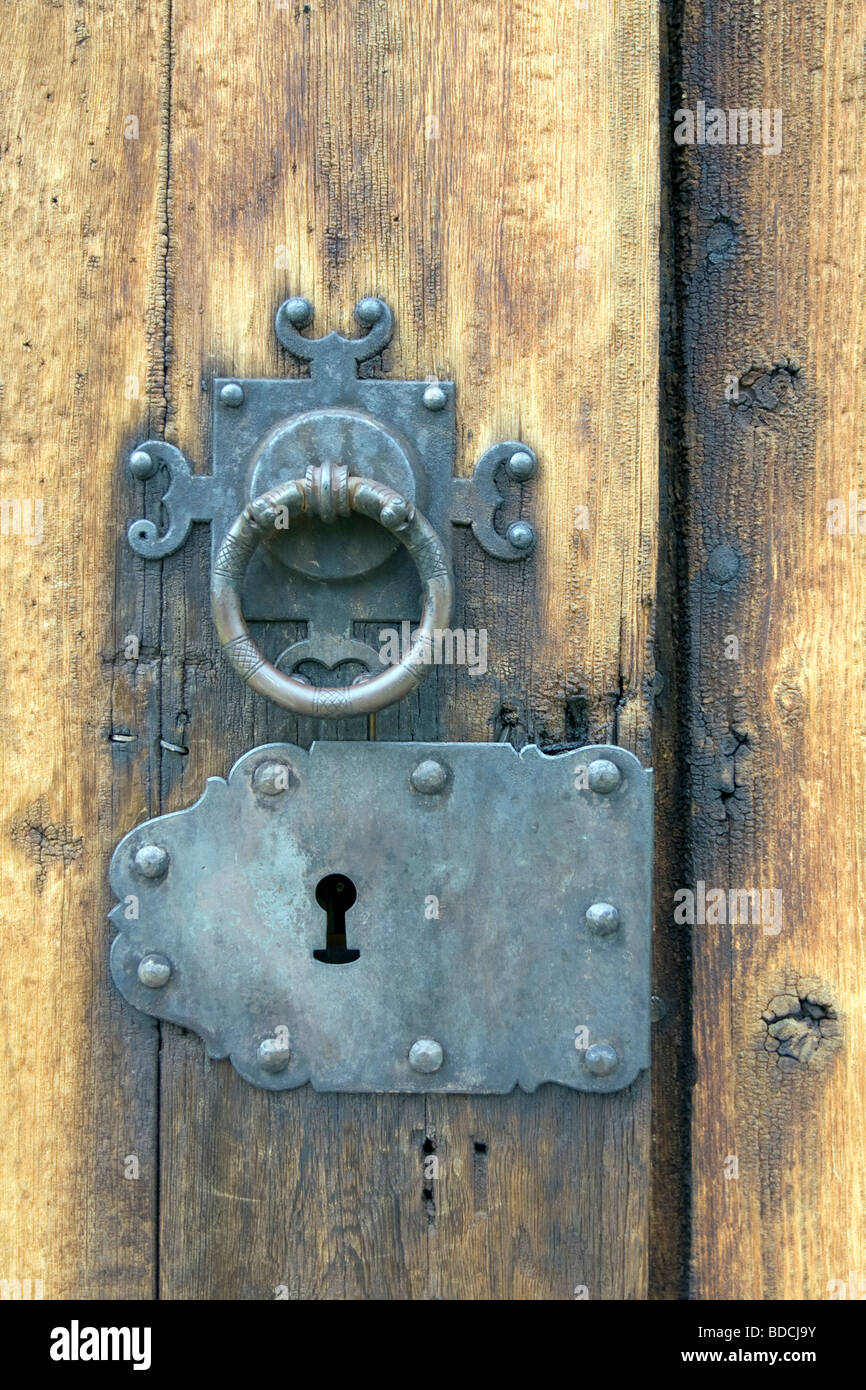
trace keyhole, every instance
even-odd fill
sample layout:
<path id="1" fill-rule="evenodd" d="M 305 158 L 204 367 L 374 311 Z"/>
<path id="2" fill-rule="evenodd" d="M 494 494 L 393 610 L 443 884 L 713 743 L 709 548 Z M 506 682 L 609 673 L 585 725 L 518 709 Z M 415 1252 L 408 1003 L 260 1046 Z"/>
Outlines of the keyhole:
<path id="1" fill-rule="evenodd" d="M 345 914 L 355 903 L 357 894 L 354 882 L 344 874 L 334 873 L 323 877 L 316 886 L 315 894 L 317 903 L 326 913 L 326 947 L 313 952 L 314 958 L 322 963 L 345 964 L 358 960 L 361 950 L 347 947 Z"/>

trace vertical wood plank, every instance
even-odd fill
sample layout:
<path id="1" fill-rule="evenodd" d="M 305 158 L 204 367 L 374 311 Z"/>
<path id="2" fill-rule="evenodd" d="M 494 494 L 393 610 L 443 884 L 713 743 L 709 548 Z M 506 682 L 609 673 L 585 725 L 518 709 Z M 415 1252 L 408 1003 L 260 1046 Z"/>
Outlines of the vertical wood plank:
<path id="1" fill-rule="evenodd" d="M 744 920 L 694 925 L 693 1279 L 695 1296 L 715 1299 L 863 1297 L 864 1172 L 863 854 L 864 560 L 856 515 L 850 533 L 851 494 L 866 496 L 862 439 L 866 209 L 862 139 L 865 99 L 866 14 L 856 0 L 808 0 L 802 5 L 686 0 L 681 40 L 681 106 L 780 110 L 783 136 L 778 154 L 750 146 L 684 145 L 680 153 L 678 215 L 686 372 L 680 407 L 687 466 L 675 482 L 685 504 L 689 564 L 681 589 L 691 635 L 687 717 L 690 757 L 692 886 L 780 894 Z M 843 499 L 843 535 L 827 532 L 831 499 Z"/>
<path id="2" fill-rule="evenodd" d="M 34 4 L 3 4 L 5 59 L 0 77 L 0 187 L 5 328 L 0 359 L 0 505 L 2 512 L 0 611 L 4 705 L 2 840 L 7 873 L 2 899 L 4 978 L 0 1022 L 5 1048 L 0 1098 L 0 1124 L 5 1140 L 1 1276 L 43 1298 L 150 1298 L 155 1284 L 156 1129 L 156 1030 L 119 1000 L 108 983 L 107 858 L 117 837 L 150 811 L 154 757 L 148 740 L 157 707 L 158 593 L 142 566 L 117 588 L 111 580 L 134 497 L 119 477 L 120 448 L 142 429 L 160 429 L 163 346 L 161 285 L 164 167 L 165 5 Z"/>
<path id="3" fill-rule="evenodd" d="M 535 740 L 545 745 L 614 737 L 649 760 L 657 457 L 657 52 L 655 8 L 641 0 L 583 9 L 569 2 L 443 8 L 434 2 L 215 6 L 184 0 L 173 5 L 167 436 L 204 468 L 209 453 L 207 382 L 213 374 L 284 375 L 296 370 L 274 343 L 272 313 L 285 295 L 303 293 L 316 303 L 316 331 L 352 331 L 351 308 L 362 294 L 380 294 L 395 308 L 398 330 L 382 366 L 396 377 L 453 377 L 458 384 L 459 472 L 497 438 L 524 437 L 543 459 L 533 504 L 542 542 L 530 565 L 494 564 L 462 533 L 454 544 L 467 624 L 490 630 L 491 668 L 486 678 L 439 681 L 436 694 L 389 716 L 379 736 Z M 242 1083 L 225 1063 L 205 1065 L 199 1041 L 165 1028 L 162 1075 L 162 1292 L 169 1297 L 272 1297 L 281 1285 L 294 1297 L 571 1297 L 580 1285 L 593 1297 L 641 1297 L 645 1291 L 649 1088 L 645 1078 L 620 1096 L 589 1099 L 555 1090 L 491 1099 L 266 1095 Z M 219 660 L 207 616 L 205 534 L 165 564 L 165 629 L 173 634 L 163 682 L 163 721 L 183 720 L 190 755 L 165 766 L 165 809 L 187 804 L 257 738 L 294 738 L 294 724 L 241 689 Z M 439 1179 L 426 1180 L 424 1158 L 440 1157 Z M 530 503 L 511 498 L 505 525 Z"/>

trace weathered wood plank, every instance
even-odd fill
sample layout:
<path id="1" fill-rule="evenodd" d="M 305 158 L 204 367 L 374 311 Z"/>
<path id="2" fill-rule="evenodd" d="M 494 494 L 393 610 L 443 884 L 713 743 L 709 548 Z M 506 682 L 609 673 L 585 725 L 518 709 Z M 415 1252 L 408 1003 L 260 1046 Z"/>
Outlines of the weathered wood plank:
<path id="1" fill-rule="evenodd" d="M 855 0 L 716 4 L 686 0 L 682 38 L 679 106 L 766 109 L 781 116 L 781 150 L 770 154 L 752 146 L 683 145 L 679 157 L 679 234 L 684 333 L 681 414 L 687 465 L 674 484 L 684 502 L 689 561 L 681 592 L 691 633 L 686 735 L 690 746 L 692 888 L 757 889 L 780 895 L 739 923 L 694 925 L 693 1279 L 697 1297 L 824 1299 L 865 1278 L 862 1245 L 866 1200 L 862 931 L 864 799 L 863 536 L 828 533 L 828 502 L 849 494 L 864 494 L 863 276 L 866 259 L 866 186 L 862 138 L 865 98 L 866 11 Z"/>
<path id="2" fill-rule="evenodd" d="M 168 6 L 4 4 L 3 33 L 7 58 L 0 74 L 0 186 L 5 329 L 0 362 L 0 407 L 3 714 L 3 857 L 9 869 L 2 898 L 4 977 L 0 1025 L 4 1039 L 0 1126 L 5 1137 L 2 1277 L 42 1281 L 42 1297 L 151 1297 L 155 1283 L 156 1029 L 119 1000 L 108 981 L 108 855 L 117 837 L 155 808 L 149 791 L 155 763 L 149 737 L 157 707 L 158 578 L 139 569 L 121 586 L 112 577 L 134 491 L 117 481 L 121 446 L 145 427 L 159 431 L 163 357 L 161 220 L 166 176 L 161 112 L 167 73 L 163 19 Z M 42 504 L 42 536 L 26 534 L 28 505 Z"/>
<path id="3" fill-rule="evenodd" d="M 641 0 L 610 7 L 480 3 L 467 7 L 370 3 L 217 7 L 191 2 L 174 8 L 169 275 L 168 435 L 203 467 L 208 456 L 209 400 L 200 383 L 214 374 L 285 374 L 295 370 L 272 337 L 272 312 L 286 293 L 304 293 L 316 304 L 318 329 L 352 330 L 351 308 L 362 294 L 378 293 L 394 307 L 399 331 L 384 364 L 394 375 L 457 380 L 461 472 L 498 438 L 522 437 L 537 447 L 544 466 L 534 505 L 542 539 L 537 559 L 527 566 L 491 563 L 465 534 L 456 538 L 458 580 L 468 624 L 489 629 L 491 672 L 482 679 L 440 679 L 436 704 L 429 693 L 379 722 L 379 737 L 530 738 L 544 743 L 614 736 L 649 760 L 657 457 L 657 56 L 655 8 Z M 579 1284 L 598 1296 L 640 1297 L 645 1292 L 649 1091 L 646 1081 L 602 1102 L 556 1092 L 486 1100 L 263 1095 L 241 1082 L 226 1063 L 205 1065 L 199 1042 L 165 1028 L 162 1073 L 162 1292 L 169 1297 L 269 1297 L 283 1284 L 293 1297 L 571 1297 Z M 207 614 L 205 535 L 164 566 L 166 631 L 173 632 L 163 683 L 163 723 L 184 715 L 189 755 L 165 767 L 165 809 L 187 804 L 257 738 L 295 737 L 294 723 L 240 689 L 218 658 Z M 424 1159 L 440 1157 L 440 1178 L 427 1180 Z M 588 529 L 580 529 L 577 506 L 588 507 Z"/>

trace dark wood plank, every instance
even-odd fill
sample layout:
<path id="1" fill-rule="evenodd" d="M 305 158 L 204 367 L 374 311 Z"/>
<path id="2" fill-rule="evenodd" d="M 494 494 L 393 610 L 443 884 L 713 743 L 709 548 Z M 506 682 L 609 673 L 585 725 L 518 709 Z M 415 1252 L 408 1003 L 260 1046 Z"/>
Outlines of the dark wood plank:
<path id="1" fill-rule="evenodd" d="M 673 486 L 680 499 L 688 563 L 678 575 L 689 657 L 682 739 L 687 745 L 691 827 L 685 886 L 779 893 L 782 916 L 762 908 L 744 921 L 681 927 L 693 939 L 695 1088 L 692 1121 L 693 1289 L 703 1299 L 852 1297 L 849 1278 L 861 1279 L 864 1212 L 863 864 L 864 570 L 862 535 L 828 533 L 828 503 L 864 491 L 862 448 L 866 200 L 862 135 L 866 97 L 866 13 L 856 0 L 786 4 L 686 0 L 680 41 L 678 107 L 763 108 L 781 118 L 781 149 L 772 154 L 752 145 L 682 145 L 677 152 L 677 278 L 681 291 L 683 372 L 676 392 L 686 458 Z"/>

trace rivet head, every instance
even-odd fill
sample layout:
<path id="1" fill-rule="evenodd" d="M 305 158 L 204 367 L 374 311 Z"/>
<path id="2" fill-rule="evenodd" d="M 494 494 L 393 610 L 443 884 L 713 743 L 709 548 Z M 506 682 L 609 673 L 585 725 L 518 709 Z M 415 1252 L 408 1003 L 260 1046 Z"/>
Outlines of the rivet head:
<path id="1" fill-rule="evenodd" d="M 291 1049 L 288 1038 L 269 1037 L 263 1040 L 258 1046 L 258 1060 L 263 1069 L 270 1072 L 278 1072 L 284 1070 L 288 1065 L 291 1058 Z"/>
<path id="2" fill-rule="evenodd" d="M 355 310 L 355 316 L 362 325 L 370 326 L 377 322 L 381 315 L 383 306 L 381 301 L 374 297 L 365 297 L 357 303 Z"/>
<path id="3" fill-rule="evenodd" d="M 667 1015 L 667 1006 L 663 998 L 657 995 L 652 995 L 650 1002 L 650 1019 L 651 1023 L 658 1023 Z"/>
<path id="4" fill-rule="evenodd" d="M 419 793 L 427 795 L 440 792 L 446 785 L 448 778 L 447 770 L 444 766 L 435 760 L 429 759 L 418 764 L 411 774 L 410 783 L 412 789 Z"/>
<path id="5" fill-rule="evenodd" d="M 428 1074 L 436 1072 L 441 1068 L 444 1058 L 443 1048 L 436 1040 L 425 1038 L 415 1041 L 409 1051 L 409 1064 L 416 1072 Z"/>
<path id="6" fill-rule="evenodd" d="M 134 866 L 137 873 L 144 878 L 154 880 L 163 877 L 167 871 L 169 864 L 169 856 L 167 851 L 162 847 L 152 844 L 145 844 L 139 848 L 134 857 Z"/>
<path id="7" fill-rule="evenodd" d="M 606 936 L 616 931 L 620 923 L 620 914 L 616 907 L 607 902 L 598 902 L 593 904 L 586 910 L 585 917 L 587 926 L 595 935 Z"/>
<path id="8" fill-rule="evenodd" d="M 516 481 L 526 481 L 534 475 L 536 467 L 535 459 L 528 452 L 520 450 L 514 453 L 505 464 L 507 474 Z"/>
<path id="9" fill-rule="evenodd" d="M 528 551 L 534 545 L 536 537 L 534 528 L 529 523 L 522 521 L 513 522 L 507 529 L 506 537 L 513 547 L 520 551 Z"/>
<path id="10" fill-rule="evenodd" d="M 240 406 L 244 400 L 244 395 L 243 388 L 236 382 L 228 382 L 220 389 L 220 399 L 223 404 L 229 407 L 236 408 Z"/>
<path id="11" fill-rule="evenodd" d="M 594 1075 L 602 1077 L 611 1075 L 616 1069 L 619 1063 L 619 1058 L 614 1048 L 606 1043 L 595 1043 L 585 1050 L 584 1059 L 586 1068 Z"/>
<path id="12" fill-rule="evenodd" d="M 158 953 L 149 953 L 140 960 L 137 970 L 138 978 L 141 984 L 150 988 L 160 988 L 166 985 L 172 975 L 172 966 L 168 958 Z"/>
<path id="13" fill-rule="evenodd" d="M 619 786 L 621 779 L 620 769 L 614 763 L 607 759 L 598 759 L 590 763 L 587 772 L 587 780 L 589 788 L 594 792 L 601 794 L 609 794 Z"/>
<path id="14" fill-rule="evenodd" d="M 306 327 L 313 319 L 314 312 L 312 303 L 304 297 L 292 297 L 285 301 L 280 310 L 295 327 L 300 328 Z"/>
<path id="15" fill-rule="evenodd" d="M 422 401 L 425 408 L 431 411 L 440 411 L 445 407 L 446 401 L 446 397 L 445 393 L 439 385 L 432 384 L 426 387 L 422 397 Z"/>
<path id="16" fill-rule="evenodd" d="M 139 449 L 133 452 L 129 460 L 129 469 L 136 478 L 143 480 L 151 478 L 157 472 L 158 464 L 147 451 Z"/>
<path id="17" fill-rule="evenodd" d="M 276 796 L 287 790 L 291 784 L 291 770 L 286 764 L 274 761 L 261 764 L 256 768 L 252 778 L 254 788 L 258 793 L 268 796 Z"/>

